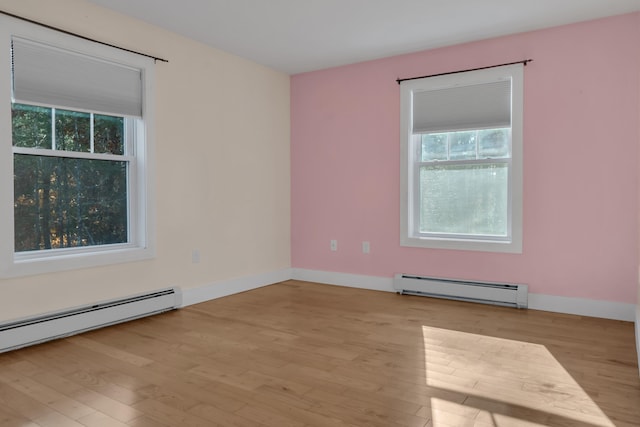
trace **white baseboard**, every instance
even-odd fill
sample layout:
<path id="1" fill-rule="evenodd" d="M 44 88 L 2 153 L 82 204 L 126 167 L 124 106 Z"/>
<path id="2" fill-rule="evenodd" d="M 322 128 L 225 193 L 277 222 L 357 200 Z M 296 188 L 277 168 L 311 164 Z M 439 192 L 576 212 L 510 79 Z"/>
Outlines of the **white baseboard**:
<path id="1" fill-rule="evenodd" d="M 530 309 L 603 318 L 633 322 L 636 318 L 640 319 L 640 314 L 636 314 L 636 305 L 632 304 L 608 301 L 595 300 L 530 293 L 528 297 L 528 305 Z M 393 285 L 393 278 L 388 278 L 321 271 L 293 268 L 292 273 L 292 279 L 328 284 L 372 290 L 394 292 Z M 638 326 L 640 329 L 640 320 L 636 320 Z"/>
<path id="2" fill-rule="evenodd" d="M 633 322 L 634 320 L 635 304 L 579 298 L 530 293 L 529 296 L 529 308 L 538 310 L 603 318 Z"/>
<path id="3" fill-rule="evenodd" d="M 389 278 L 341 273 L 312 270 L 300 269 L 293 268 L 292 271 L 292 279 L 333 285 L 371 290 L 394 292 L 393 283 L 393 278 Z"/>
<path id="4" fill-rule="evenodd" d="M 635 331 L 636 333 L 636 346 L 638 359 L 639 375 L 640 377 L 640 301 L 638 301 L 638 305 L 636 307 Z"/>
<path id="5" fill-rule="evenodd" d="M 266 286 L 291 279 L 292 274 L 291 269 L 284 269 L 257 275 L 237 278 L 215 282 L 196 288 L 182 289 L 182 294 L 183 302 L 182 307 L 242 292 Z"/>
<path id="6" fill-rule="evenodd" d="M 371 290 L 390 292 L 395 292 L 392 278 L 293 268 L 274 271 L 258 275 L 243 277 L 216 282 L 197 288 L 183 289 L 183 306 L 186 306 L 258 288 L 291 279 L 341 286 Z M 528 305 L 529 309 L 627 321 L 636 322 L 637 341 L 640 355 L 640 308 L 634 304 L 569 297 L 530 293 L 528 297 Z"/>

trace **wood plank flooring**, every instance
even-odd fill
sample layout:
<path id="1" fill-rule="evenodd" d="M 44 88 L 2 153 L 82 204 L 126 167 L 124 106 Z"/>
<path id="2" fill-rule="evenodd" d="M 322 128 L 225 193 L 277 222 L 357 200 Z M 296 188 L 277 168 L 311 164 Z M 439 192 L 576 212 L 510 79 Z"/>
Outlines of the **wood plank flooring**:
<path id="1" fill-rule="evenodd" d="M 640 426 L 640 387 L 632 323 L 440 300 L 290 281 L 175 311 L 0 355 L 0 426 L 116 426 L 273 426 L 399 426 L 442 427 L 475 426 L 488 427 L 521 426 Z"/>

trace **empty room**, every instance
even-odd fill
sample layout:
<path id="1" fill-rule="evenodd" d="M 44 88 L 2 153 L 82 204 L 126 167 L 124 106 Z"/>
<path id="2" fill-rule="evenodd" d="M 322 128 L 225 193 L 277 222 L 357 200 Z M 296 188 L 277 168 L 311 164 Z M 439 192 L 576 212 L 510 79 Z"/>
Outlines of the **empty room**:
<path id="1" fill-rule="evenodd" d="M 377 426 L 381 427 L 640 426 L 640 173 L 640 3 L 636 0 L 443 1 L 433 0 L 0 0 L 0 269 L 0 427 L 57 426 Z"/>

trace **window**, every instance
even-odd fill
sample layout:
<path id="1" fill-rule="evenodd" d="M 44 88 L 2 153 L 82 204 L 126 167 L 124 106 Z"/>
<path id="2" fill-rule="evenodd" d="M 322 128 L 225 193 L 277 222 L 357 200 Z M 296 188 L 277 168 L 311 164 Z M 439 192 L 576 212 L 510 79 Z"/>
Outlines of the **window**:
<path id="1" fill-rule="evenodd" d="M 3 235 L 14 237 L 0 242 L 0 264 L 2 276 L 9 277 L 116 263 L 151 258 L 154 254 L 154 242 L 150 172 L 152 164 L 150 133 L 153 116 L 152 111 L 153 60 L 5 17 L 0 17 L 1 41 L 11 52 L 11 58 L 0 61 L 0 96 L 11 102 L 0 103 L 0 120 L 11 125 L 3 129 L 0 162 L 0 217 L 5 219 L 0 226 Z"/>
<path id="2" fill-rule="evenodd" d="M 126 118 L 12 103 L 12 131 L 14 171 L 14 250 L 17 255 L 32 251 L 128 243 L 128 213 L 127 180 L 133 156 L 125 154 L 125 149 L 131 148 L 124 130 L 132 125 Z"/>
<path id="3" fill-rule="evenodd" d="M 523 65 L 514 65 L 406 81 L 401 82 L 401 240 L 402 246 L 518 253 L 522 252 L 522 93 Z"/>

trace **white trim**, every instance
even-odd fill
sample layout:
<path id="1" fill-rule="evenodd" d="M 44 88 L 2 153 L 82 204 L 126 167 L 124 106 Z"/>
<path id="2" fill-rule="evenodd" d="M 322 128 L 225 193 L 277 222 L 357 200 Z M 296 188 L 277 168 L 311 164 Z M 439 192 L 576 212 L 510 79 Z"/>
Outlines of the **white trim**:
<path id="1" fill-rule="evenodd" d="M 547 295 L 543 294 L 535 294 L 529 293 L 529 308 L 538 310 L 578 315 L 618 320 L 633 322 L 635 304 L 579 298 Z"/>
<path id="2" fill-rule="evenodd" d="M 636 325 L 640 325 L 640 311 L 635 304 L 607 301 L 529 293 L 528 298 L 529 309 L 603 318 L 633 322 L 636 318 Z M 292 273 L 292 279 L 334 285 L 380 291 L 395 292 L 393 285 L 393 278 L 389 278 L 341 273 L 301 269 L 293 268 Z M 637 340 L 640 341 L 640 334 Z"/>
<path id="3" fill-rule="evenodd" d="M 639 374 L 640 377 L 640 300 L 639 303 L 636 307 L 635 320 L 636 347 L 638 360 Z"/>
<path id="4" fill-rule="evenodd" d="M 297 280 L 348 287 L 389 292 L 396 292 L 393 286 L 393 278 L 387 278 L 352 274 L 301 269 L 293 268 L 292 279 Z"/>
<path id="5" fill-rule="evenodd" d="M 283 269 L 256 275 L 236 278 L 214 282 L 197 288 L 182 288 L 182 307 L 191 305 L 235 294 L 282 282 L 291 279 L 292 275 L 291 269 Z"/>

